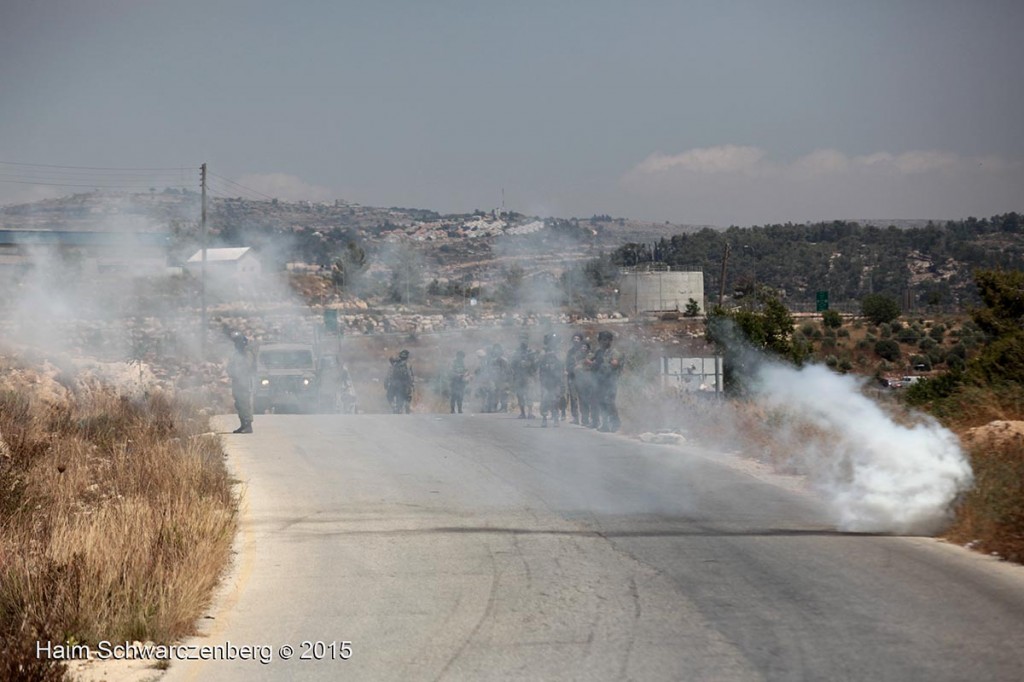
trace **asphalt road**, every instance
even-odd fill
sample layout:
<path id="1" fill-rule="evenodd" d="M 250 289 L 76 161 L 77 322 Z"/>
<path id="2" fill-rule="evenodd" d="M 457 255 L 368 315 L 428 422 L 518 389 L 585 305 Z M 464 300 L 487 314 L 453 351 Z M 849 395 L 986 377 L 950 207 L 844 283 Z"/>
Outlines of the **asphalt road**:
<path id="1" fill-rule="evenodd" d="M 225 437 L 233 468 L 247 486 L 236 570 L 194 646 L 272 646 L 272 660 L 174 662 L 164 680 L 798 680 L 1020 680 L 1024 678 L 1024 570 L 929 539 L 842 534 L 834 531 L 817 501 L 751 477 L 696 449 L 652 445 L 574 427 L 540 429 L 540 423 L 493 415 L 257 416 L 254 435 Z M 280 660 L 283 645 L 295 648 L 292 660 Z"/>

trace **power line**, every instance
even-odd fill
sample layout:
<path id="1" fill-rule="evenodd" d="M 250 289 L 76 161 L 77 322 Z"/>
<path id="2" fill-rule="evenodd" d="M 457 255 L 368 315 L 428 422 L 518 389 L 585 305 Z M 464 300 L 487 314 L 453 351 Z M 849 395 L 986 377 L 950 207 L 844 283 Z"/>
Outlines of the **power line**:
<path id="1" fill-rule="evenodd" d="M 133 184 L 129 185 L 123 184 L 112 185 L 97 183 L 64 183 L 6 179 L 0 176 L 0 182 L 12 184 L 64 187 L 81 187 L 99 189 L 151 189 L 162 183 L 155 183 Z M 164 185 L 160 188 L 171 188 L 183 189 L 195 187 L 191 184 L 184 185 L 181 184 L 177 185 Z"/>
<path id="2" fill-rule="evenodd" d="M 209 175 L 229 184 L 229 185 L 234 186 L 260 196 L 269 200 L 273 200 L 275 198 L 257 190 L 247 187 L 229 179 L 211 172 Z"/>
<path id="3" fill-rule="evenodd" d="M 189 171 L 193 171 L 196 169 L 189 167 L 172 167 L 150 168 L 128 167 L 105 167 L 75 166 L 13 162 L 4 161 L 0 161 L 0 165 L 58 169 L 101 171 L 172 171 L 176 172 Z"/>

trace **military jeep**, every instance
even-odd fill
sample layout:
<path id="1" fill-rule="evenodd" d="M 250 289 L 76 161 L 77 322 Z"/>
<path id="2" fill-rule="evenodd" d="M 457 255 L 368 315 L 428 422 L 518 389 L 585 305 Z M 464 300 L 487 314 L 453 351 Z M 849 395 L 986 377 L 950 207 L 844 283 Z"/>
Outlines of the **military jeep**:
<path id="1" fill-rule="evenodd" d="M 259 346 L 256 355 L 256 382 L 254 394 L 254 411 L 258 413 L 273 412 L 316 412 L 319 407 L 320 395 L 318 371 L 314 346 L 309 344 L 271 343 Z"/>

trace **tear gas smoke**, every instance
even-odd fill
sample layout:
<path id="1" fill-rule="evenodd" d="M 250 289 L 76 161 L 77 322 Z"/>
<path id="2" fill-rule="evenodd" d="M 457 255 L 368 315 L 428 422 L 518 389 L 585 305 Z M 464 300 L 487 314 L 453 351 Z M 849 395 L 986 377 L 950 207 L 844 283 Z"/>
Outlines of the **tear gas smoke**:
<path id="1" fill-rule="evenodd" d="M 792 423 L 806 422 L 830 435 L 824 442 L 801 437 L 795 430 L 781 439 L 790 446 L 793 465 L 806 472 L 825 499 L 840 530 L 930 535 L 939 532 L 950 520 L 951 508 L 958 495 L 971 485 L 972 471 L 955 435 L 926 415 L 918 415 L 917 423 L 906 425 L 895 422 L 880 406 L 861 392 L 861 382 L 851 376 L 839 375 L 818 364 L 799 369 L 764 361 L 757 371 L 754 391 L 758 398 L 772 408 L 782 410 L 795 419 L 782 421 Z"/>

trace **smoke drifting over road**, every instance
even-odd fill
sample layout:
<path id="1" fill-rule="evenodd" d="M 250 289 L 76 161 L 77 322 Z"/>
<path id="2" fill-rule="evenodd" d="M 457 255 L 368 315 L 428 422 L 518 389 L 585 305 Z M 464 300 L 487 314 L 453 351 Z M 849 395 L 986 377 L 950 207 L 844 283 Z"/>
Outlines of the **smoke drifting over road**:
<path id="1" fill-rule="evenodd" d="M 831 509 L 840 530 L 934 535 L 950 522 L 953 502 L 972 482 L 972 471 L 955 435 L 930 418 L 920 414 L 916 424 L 899 424 L 861 391 L 861 382 L 851 376 L 839 375 L 822 366 L 814 365 L 799 369 L 766 362 L 758 368 L 755 395 L 772 409 L 784 411 L 793 420 L 779 419 L 783 423 L 806 423 L 828 435 L 824 438 L 807 438 L 788 426 L 775 427 L 790 449 L 794 467 L 806 472 Z"/>

